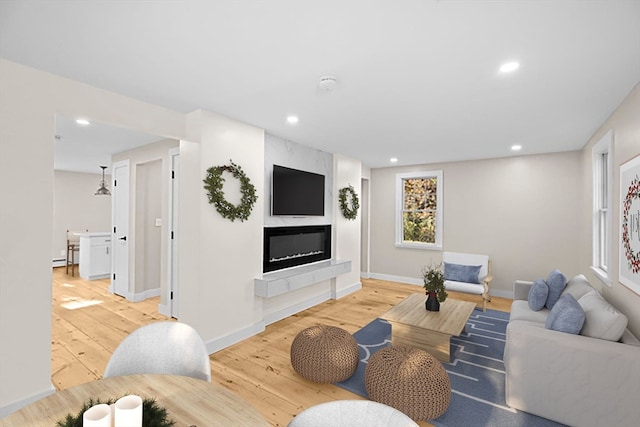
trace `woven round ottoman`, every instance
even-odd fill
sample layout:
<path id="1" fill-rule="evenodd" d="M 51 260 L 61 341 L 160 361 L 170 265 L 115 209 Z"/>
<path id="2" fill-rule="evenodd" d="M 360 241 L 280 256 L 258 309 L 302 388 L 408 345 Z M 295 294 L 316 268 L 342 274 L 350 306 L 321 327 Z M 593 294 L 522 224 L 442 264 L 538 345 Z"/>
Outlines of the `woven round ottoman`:
<path id="1" fill-rule="evenodd" d="M 352 376 L 358 366 L 359 358 L 358 344 L 351 334 L 341 328 L 324 325 L 316 325 L 308 328 L 300 332 L 293 341 L 291 347 L 291 363 L 295 371 L 306 379 L 318 383 L 333 383 L 342 381 Z"/>
<path id="2" fill-rule="evenodd" d="M 414 420 L 430 420 L 436 418 L 445 413 L 450 403 L 451 395 L 451 387 L 449 378 L 442 364 L 432 355 L 422 350 L 406 346 L 391 346 L 381 349 L 372 355 L 365 370 L 365 387 L 370 399 L 393 407 L 404 413 Z"/>

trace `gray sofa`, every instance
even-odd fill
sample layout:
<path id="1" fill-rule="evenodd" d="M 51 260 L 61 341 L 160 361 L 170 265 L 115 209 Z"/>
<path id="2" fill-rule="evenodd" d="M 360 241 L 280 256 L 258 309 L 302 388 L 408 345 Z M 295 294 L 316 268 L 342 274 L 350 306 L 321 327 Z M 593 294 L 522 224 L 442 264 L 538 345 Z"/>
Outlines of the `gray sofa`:
<path id="1" fill-rule="evenodd" d="M 533 282 L 515 281 L 514 286 L 514 299 L 506 332 L 505 359 L 506 402 L 510 407 L 572 426 L 638 426 L 640 421 L 640 343 L 626 327 L 626 317 L 622 316 L 624 322 L 621 327 L 620 316 L 613 322 L 611 316 L 622 315 L 604 301 L 595 311 L 585 310 L 586 319 L 580 334 L 576 335 L 544 328 L 550 309 L 544 308 L 536 312 L 531 309 L 527 300 Z M 588 298 L 601 297 L 590 292 L 594 290 L 582 274 L 568 281 L 561 295 L 569 293 L 580 303 L 580 299 L 588 293 Z M 618 341 L 596 338 L 583 334 L 588 331 L 608 335 L 617 327 L 623 334 Z"/>

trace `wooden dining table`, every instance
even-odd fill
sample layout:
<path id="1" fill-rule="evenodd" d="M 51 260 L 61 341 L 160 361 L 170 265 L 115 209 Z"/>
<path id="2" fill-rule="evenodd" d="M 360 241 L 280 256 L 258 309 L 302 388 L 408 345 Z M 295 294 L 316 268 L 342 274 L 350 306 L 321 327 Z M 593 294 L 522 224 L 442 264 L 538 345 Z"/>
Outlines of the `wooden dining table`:
<path id="1" fill-rule="evenodd" d="M 57 421 L 63 420 L 69 413 L 76 416 L 83 406 L 90 398 L 104 400 L 115 399 L 128 394 L 135 394 L 144 398 L 155 398 L 158 405 L 166 409 L 169 418 L 176 422 L 176 427 L 221 427 L 238 426 L 257 427 L 269 425 L 259 412 L 242 398 L 218 384 L 183 376 L 150 374 L 112 377 L 94 381 L 63 390 L 35 402 L 0 420 L 0 426 L 5 427 L 45 426 L 50 427 L 55 426 Z"/>

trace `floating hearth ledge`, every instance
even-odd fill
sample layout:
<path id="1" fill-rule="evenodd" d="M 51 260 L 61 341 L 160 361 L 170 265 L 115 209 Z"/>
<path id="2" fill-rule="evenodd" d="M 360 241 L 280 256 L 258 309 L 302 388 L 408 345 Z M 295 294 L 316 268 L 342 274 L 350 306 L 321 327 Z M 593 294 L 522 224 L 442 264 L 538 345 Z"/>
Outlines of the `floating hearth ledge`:
<path id="1" fill-rule="evenodd" d="M 265 298 L 269 298 L 299 289 L 326 280 L 330 279 L 351 271 L 351 260 L 328 260 L 325 261 L 267 273 L 254 280 L 255 295 Z"/>

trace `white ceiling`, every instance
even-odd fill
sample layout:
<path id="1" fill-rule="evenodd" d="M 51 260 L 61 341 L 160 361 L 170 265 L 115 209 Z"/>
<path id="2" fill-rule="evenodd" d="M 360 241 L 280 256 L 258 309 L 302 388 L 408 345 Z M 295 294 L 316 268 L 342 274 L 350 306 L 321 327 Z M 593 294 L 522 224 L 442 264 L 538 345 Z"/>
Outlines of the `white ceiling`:
<path id="1" fill-rule="evenodd" d="M 522 144 L 522 155 L 580 149 L 640 80 L 640 0 L 471 1 L 442 0 L 206 1 L 21 1 L 1 0 L 0 5 L 0 57 L 185 113 L 204 108 L 260 127 L 272 134 L 319 149 L 358 158 L 369 167 L 389 166 L 389 157 L 397 157 L 400 165 L 509 156 L 511 144 Z M 317 86 L 321 76 L 334 75 L 339 81 L 334 91 L 325 94 Z M 520 61 L 519 70 L 502 76 L 497 69 L 506 60 Z M 291 113 L 300 117 L 298 125 L 289 125 L 284 118 Z"/>
<path id="2" fill-rule="evenodd" d="M 56 115 L 56 133 L 54 141 L 54 169 L 61 170 L 102 174 L 101 164 L 110 167 L 112 154 L 126 151 L 137 147 L 155 142 L 164 138 L 102 124 L 94 121 L 84 126 L 76 123 L 76 118 Z M 106 173 L 110 174 L 110 169 L 106 169 Z"/>

